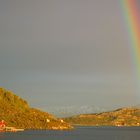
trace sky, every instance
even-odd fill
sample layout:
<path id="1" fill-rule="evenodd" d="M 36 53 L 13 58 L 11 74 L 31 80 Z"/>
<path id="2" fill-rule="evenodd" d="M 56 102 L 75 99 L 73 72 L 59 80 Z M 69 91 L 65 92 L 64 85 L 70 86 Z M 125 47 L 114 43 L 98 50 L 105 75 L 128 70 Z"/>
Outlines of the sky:
<path id="1" fill-rule="evenodd" d="M 93 105 L 97 107 L 109 109 L 139 104 L 140 96 L 136 92 L 135 82 L 132 65 L 132 61 L 130 48 L 128 46 L 129 41 L 126 26 L 125 20 L 123 16 L 123 11 L 119 0 L 70 0 L 0 0 L 0 86 L 12 91 L 17 95 L 27 100 L 32 107 L 36 107 L 47 111 L 47 108 L 78 106 L 88 106 Z"/>

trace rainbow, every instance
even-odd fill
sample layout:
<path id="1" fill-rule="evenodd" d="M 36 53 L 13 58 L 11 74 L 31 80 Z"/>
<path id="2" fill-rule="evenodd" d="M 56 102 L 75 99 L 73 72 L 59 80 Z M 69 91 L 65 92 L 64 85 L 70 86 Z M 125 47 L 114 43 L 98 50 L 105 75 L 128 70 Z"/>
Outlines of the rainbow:
<path id="1" fill-rule="evenodd" d="M 137 3 L 138 5 L 137 0 L 121 0 L 122 6 L 124 7 L 122 7 L 124 11 L 125 25 L 126 23 L 128 36 L 130 43 L 129 41 L 130 47 L 130 48 L 132 56 L 132 64 L 133 70 L 135 74 L 134 75 L 135 77 L 138 90 L 139 92 L 140 90 L 140 14 L 138 10 Z"/>

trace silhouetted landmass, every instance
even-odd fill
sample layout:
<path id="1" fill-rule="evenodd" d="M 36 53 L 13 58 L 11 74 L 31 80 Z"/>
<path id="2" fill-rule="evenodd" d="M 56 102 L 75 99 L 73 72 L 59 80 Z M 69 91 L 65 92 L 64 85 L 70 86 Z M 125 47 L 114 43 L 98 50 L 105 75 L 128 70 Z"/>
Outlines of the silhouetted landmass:
<path id="1" fill-rule="evenodd" d="M 32 129 L 68 129 L 72 128 L 68 123 L 64 122 L 61 120 L 56 118 L 48 113 L 40 111 L 40 110 L 32 108 L 30 108 L 27 102 L 19 97 L 13 94 L 13 93 L 2 88 L 0 88 L 0 120 L 5 120 L 8 126 L 12 126 L 17 128 Z"/>
<path id="2" fill-rule="evenodd" d="M 67 118 L 63 119 L 67 122 L 73 125 L 77 125 L 92 126 L 140 126 L 140 109 L 138 108 L 120 108 L 122 109 L 118 109 L 114 111 L 106 112 L 95 114 L 83 114 Z"/>

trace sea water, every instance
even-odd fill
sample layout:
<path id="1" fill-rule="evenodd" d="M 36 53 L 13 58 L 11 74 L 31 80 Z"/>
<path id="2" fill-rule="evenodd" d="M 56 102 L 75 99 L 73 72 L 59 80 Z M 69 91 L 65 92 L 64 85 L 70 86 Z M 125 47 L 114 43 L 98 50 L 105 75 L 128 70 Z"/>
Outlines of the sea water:
<path id="1" fill-rule="evenodd" d="M 48 130 L 28 130 L 21 132 L 11 133 L 7 132 L 5 133 L 0 133 L 0 140 L 140 140 L 140 127 L 77 127 L 73 130 L 62 131 Z"/>

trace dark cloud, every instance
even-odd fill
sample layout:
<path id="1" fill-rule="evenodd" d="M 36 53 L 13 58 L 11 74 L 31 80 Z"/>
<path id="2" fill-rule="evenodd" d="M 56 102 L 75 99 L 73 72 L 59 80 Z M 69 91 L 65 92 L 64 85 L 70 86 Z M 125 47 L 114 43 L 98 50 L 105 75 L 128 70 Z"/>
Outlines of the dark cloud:
<path id="1" fill-rule="evenodd" d="M 73 104 L 83 104 L 83 102 L 91 104 L 94 102 L 97 105 L 116 106 L 113 102 L 117 93 L 119 93 L 117 98 L 121 98 L 121 94 L 124 94 L 123 99 L 128 95 L 135 93 L 133 77 L 131 67 L 131 59 L 130 51 L 127 45 L 128 41 L 126 35 L 127 35 L 123 19 L 120 10 L 121 5 L 118 1 L 106 0 L 108 1 L 96 0 L 92 1 L 76 0 L 26 0 L 22 1 L 18 0 L 0 0 L 0 20 L 1 18 L 0 29 L 1 32 L 0 37 L 0 69 L 1 85 L 17 91 L 18 94 L 30 101 L 32 105 L 37 105 L 41 106 L 42 103 L 50 106 L 54 104 L 59 104 L 63 105 L 70 104 L 75 97 Z M 131 103 L 135 100 L 129 101 L 118 103 L 122 105 Z M 59 100 L 54 100 L 55 96 L 59 96 L 60 96 Z M 104 100 L 104 95 L 105 93 L 108 99 Z M 138 96 L 135 94 L 134 99 Z M 76 98 L 79 99 L 77 102 Z M 109 103 L 110 99 L 112 102 Z M 21 92 L 25 94 L 20 94 Z"/>

